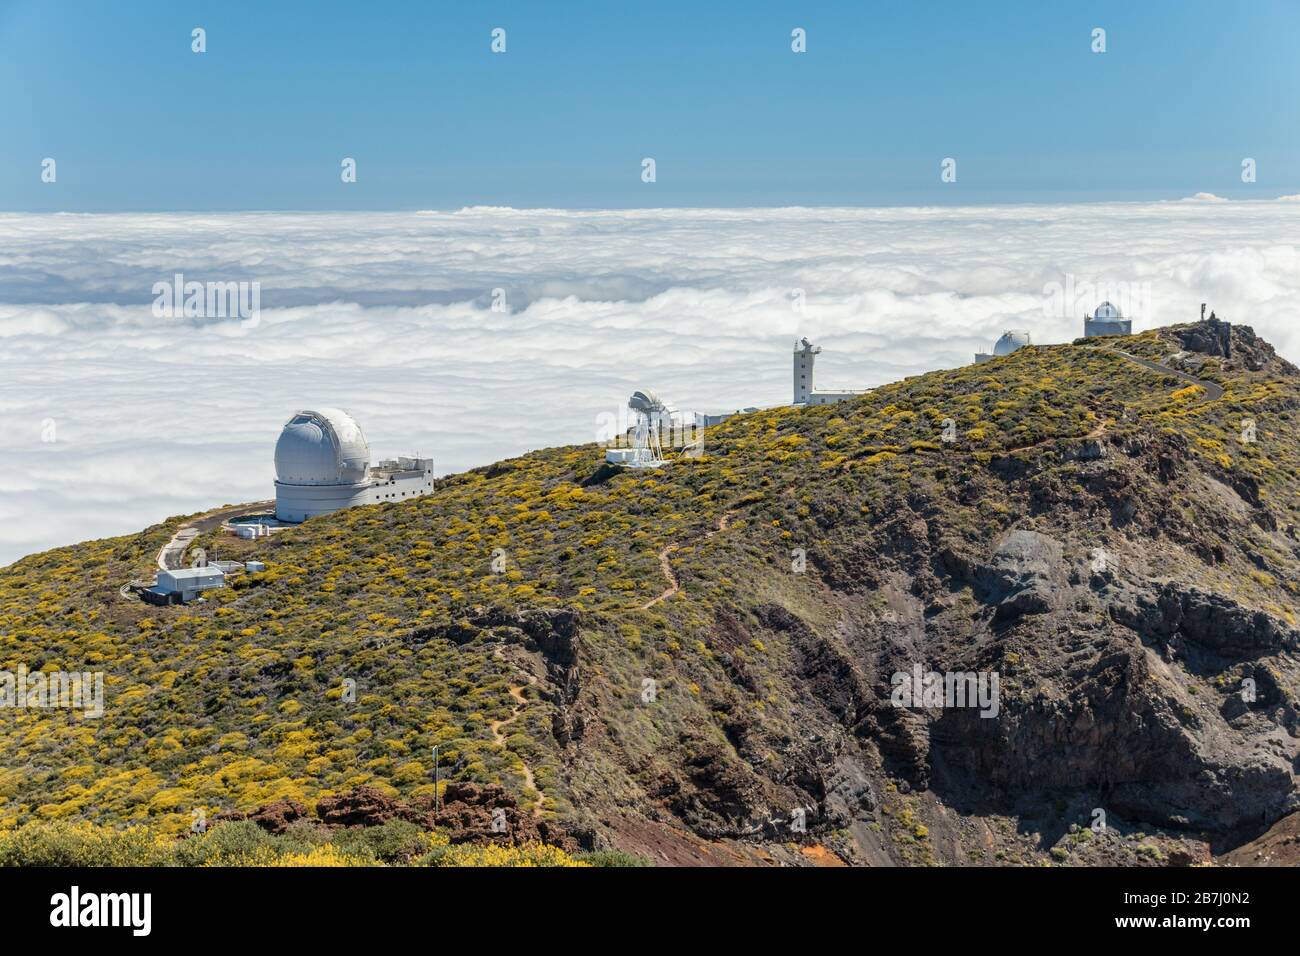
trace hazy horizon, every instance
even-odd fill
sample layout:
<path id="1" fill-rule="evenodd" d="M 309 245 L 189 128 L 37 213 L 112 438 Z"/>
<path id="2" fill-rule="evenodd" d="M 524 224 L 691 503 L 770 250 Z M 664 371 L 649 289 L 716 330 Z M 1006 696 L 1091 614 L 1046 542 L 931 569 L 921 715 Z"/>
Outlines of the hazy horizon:
<path id="1" fill-rule="evenodd" d="M 1249 324 L 1293 361 L 1300 353 L 1300 203 L 1201 200 L 1156 203 L 1028 204 L 982 207 L 851 207 L 760 209 L 531 210 L 470 208 L 445 213 L 0 214 L 0 315 L 0 455 L 0 564 L 50 547 L 138 530 L 167 517 L 272 496 L 272 449 L 281 426 L 297 408 L 333 404 L 356 414 L 377 458 L 419 452 L 433 456 L 437 474 L 457 472 L 541 447 L 595 441 L 599 416 L 616 411 L 635 387 L 654 387 L 685 410 L 712 412 L 791 401 L 790 347 L 799 334 L 823 344 L 817 379 L 822 387 L 870 387 L 922 372 L 968 363 L 1006 328 L 1029 328 L 1036 344 L 1069 341 L 1081 334 L 1081 313 L 1109 285 L 1138 303 L 1135 330 L 1196 319 L 1202 300 L 1227 320 Z M 259 320 L 154 315 L 155 286 L 178 273 L 188 281 L 258 283 Z"/>

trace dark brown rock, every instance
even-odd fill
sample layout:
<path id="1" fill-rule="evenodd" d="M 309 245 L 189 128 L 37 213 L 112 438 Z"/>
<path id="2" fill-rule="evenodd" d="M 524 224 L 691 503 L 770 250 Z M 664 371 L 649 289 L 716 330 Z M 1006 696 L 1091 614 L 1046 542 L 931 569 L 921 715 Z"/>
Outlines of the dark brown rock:
<path id="1" fill-rule="evenodd" d="M 341 795 L 323 797 L 318 800 L 316 809 L 321 822 L 328 826 L 342 827 L 353 826 L 371 826 L 381 824 L 389 820 L 402 817 L 405 805 L 372 787 L 361 786 Z"/>
<path id="2" fill-rule="evenodd" d="M 247 817 L 263 829 L 274 834 L 283 833 L 295 821 L 306 818 L 308 814 L 308 808 L 297 800 L 283 799 L 263 806 Z"/>

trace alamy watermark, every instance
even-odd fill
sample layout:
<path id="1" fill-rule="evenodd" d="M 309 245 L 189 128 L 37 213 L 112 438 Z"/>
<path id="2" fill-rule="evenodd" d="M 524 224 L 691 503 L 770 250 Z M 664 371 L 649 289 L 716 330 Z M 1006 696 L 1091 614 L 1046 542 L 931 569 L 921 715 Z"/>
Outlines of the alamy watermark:
<path id="1" fill-rule="evenodd" d="M 97 672 L 30 671 L 23 665 L 19 665 L 16 673 L 0 669 L 0 709 L 61 709 L 80 710 L 86 718 L 102 718 L 104 710 L 104 673 Z"/>
<path id="2" fill-rule="evenodd" d="M 112 893 L 108 892 L 83 892 L 74 884 L 67 893 L 56 893 L 50 897 L 51 912 L 49 918 L 50 925 L 59 928 L 94 927 L 122 927 L 131 929 L 133 937 L 149 936 L 151 929 L 151 893 L 131 892 Z"/>
<path id="3" fill-rule="evenodd" d="M 981 718 L 996 718 L 1000 709 L 999 672 L 925 672 L 921 664 L 915 663 L 911 672 L 895 672 L 891 678 L 891 704 L 901 708 L 979 708 Z"/>
<path id="4" fill-rule="evenodd" d="M 238 318 L 242 328 L 256 327 L 260 320 L 260 282 L 187 281 L 182 273 L 176 273 L 171 281 L 160 281 L 153 284 L 152 293 L 155 297 L 152 308 L 154 318 Z"/>
<path id="5" fill-rule="evenodd" d="M 1111 302 L 1124 317 L 1151 316 L 1152 288 L 1150 281 L 1097 280 L 1065 273 L 1064 282 L 1050 281 L 1043 286 L 1043 314 L 1045 318 L 1070 319 L 1092 314 L 1101 302 Z"/>

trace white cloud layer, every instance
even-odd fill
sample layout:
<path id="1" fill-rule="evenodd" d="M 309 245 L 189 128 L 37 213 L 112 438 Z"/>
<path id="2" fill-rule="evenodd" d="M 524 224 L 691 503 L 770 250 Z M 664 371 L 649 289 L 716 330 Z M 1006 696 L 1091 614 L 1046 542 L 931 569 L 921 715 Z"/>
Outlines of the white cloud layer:
<path id="1" fill-rule="evenodd" d="M 1294 361 L 1300 358 L 1300 206 L 1293 202 L 1171 202 L 1143 204 L 961 208 L 575 211 L 484 208 L 413 214 L 0 215 L 0 564 L 55 545 L 136 530 L 170 515 L 272 496 L 272 447 L 283 422 L 296 408 L 335 404 L 355 413 L 378 456 L 431 453 L 441 474 L 541 447 L 596 439 L 598 415 L 616 410 L 635 387 L 652 386 L 686 410 L 715 411 L 790 401 L 790 346 L 799 334 L 826 346 L 817 371 L 820 386 L 865 387 L 968 361 L 1007 328 L 1029 328 L 1036 343 L 1068 341 L 1079 334 L 1098 287 L 1135 291 L 1137 329 L 1195 319 L 1204 300 L 1222 317 L 1251 325 Z M 255 328 L 230 319 L 155 319 L 153 284 L 181 272 L 188 281 L 259 281 L 263 311 Z M 503 289 L 509 312 L 492 311 L 493 289 Z M 792 306 L 794 289 L 805 292 L 802 313 Z"/>

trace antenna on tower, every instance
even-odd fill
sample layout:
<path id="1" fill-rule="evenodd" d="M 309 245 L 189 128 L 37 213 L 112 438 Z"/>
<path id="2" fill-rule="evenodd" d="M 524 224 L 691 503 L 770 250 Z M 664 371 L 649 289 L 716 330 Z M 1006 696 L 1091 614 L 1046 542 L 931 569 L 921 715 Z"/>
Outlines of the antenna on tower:
<path id="1" fill-rule="evenodd" d="M 638 390 L 629 398 L 628 407 L 635 417 L 632 459 L 626 463 L 632 467 L 656 468 L 665 464 L 659 433 L 662 424 L 669 414 L 667 407 L 653 390 Z"/>

